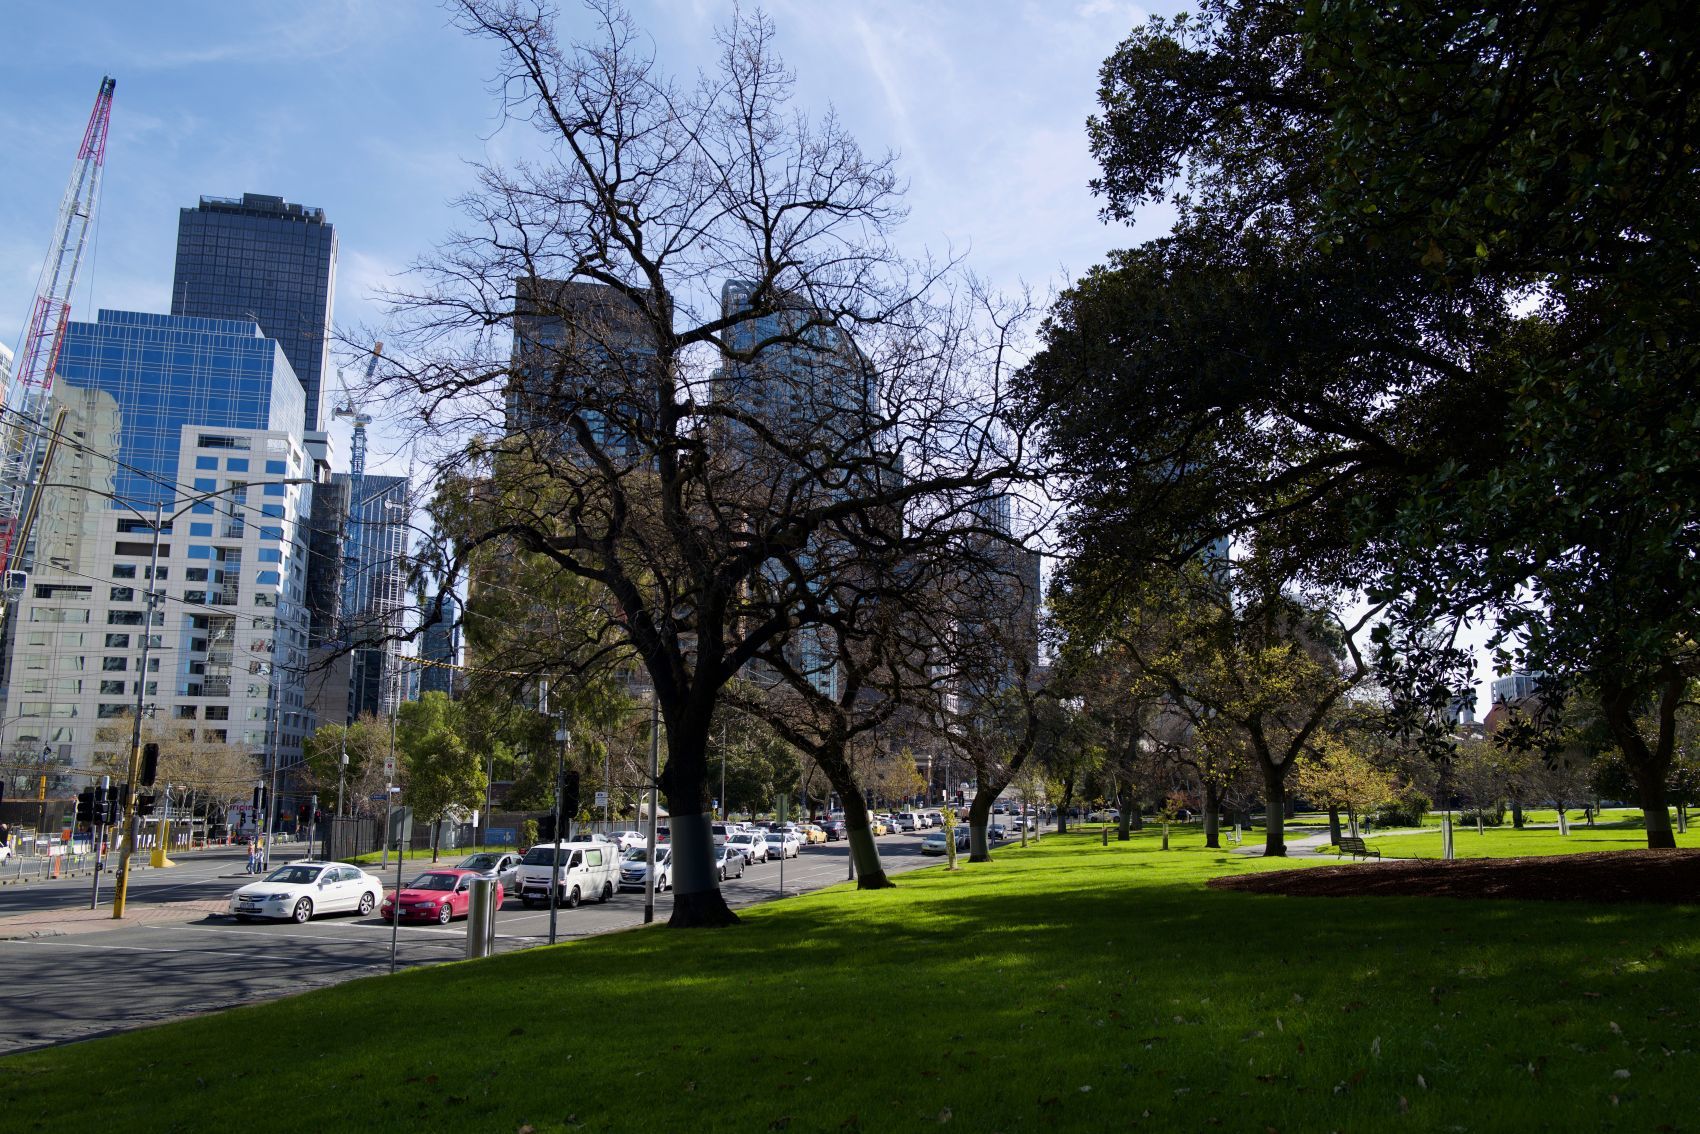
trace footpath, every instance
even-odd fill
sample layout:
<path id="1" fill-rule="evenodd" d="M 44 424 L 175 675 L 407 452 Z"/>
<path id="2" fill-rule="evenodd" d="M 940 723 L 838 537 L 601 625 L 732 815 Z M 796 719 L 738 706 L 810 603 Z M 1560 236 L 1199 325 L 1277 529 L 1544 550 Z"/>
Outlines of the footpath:
<path id="1" fill-rule="evenodd" d="M 0 918 L 0 940 L 28 939 L 98 933 L 149 923 L 176 923 L 194 918 L 227 913 L 229 908 L 228 898 L 157 902 L 133 899 L 127 903 L 124 919 L 113 918 L 109 896 L 97 909 L 54 909 L 30 911 Z"/>

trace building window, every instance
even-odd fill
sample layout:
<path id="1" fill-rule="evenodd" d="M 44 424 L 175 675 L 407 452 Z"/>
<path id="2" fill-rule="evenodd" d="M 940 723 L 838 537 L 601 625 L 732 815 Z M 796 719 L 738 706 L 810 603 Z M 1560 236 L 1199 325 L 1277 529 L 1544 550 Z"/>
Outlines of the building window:
<path id="1" fill-rule="evenodd" d="M 133 564 L 118 564 L 113 566 L 112 575 L 113 578 L 124 579 L 133 579 L 137 577 L 137 565 Z"/>
<path id="2" fill-rule="evenodd" d="M 174 717 L 178 720 L 192 720 L 196 719 L 197 709 L 195 705 L 179 705 L 175 707 Z"/>
<path id="3" fill-rule="evenodd" d="M 135 602 L 135 595 L 134 588 L 126 586 L 112 586 L 110 590 L 110 601 L 117 602 Z"/>
<path id="4" fill-rule="evenodd" d="M 107 657 L 102 659 L 102 670 L 108 672 L 123 672 L 128 670 L 128 657 Z"/>
<path id="5" fill-rule="evenodd" d="M 125 682 L 121 680 L 101 680 L 99 688 L 99 692 L 104 695 L 123 695 L 125 691 Z"/>
<path id="6" fill-rule="evenodd" d="M 97 717 L 107 719 L 127 716 L 129 706 L 121 703 L 100 703 L 97 707 Z"/>
<path id="7" fill-rule="evenodd" d="M 204 455 L 195 457 L 195 469 L 198 471 L 216 471 L 218 467 L 218 458 L 213 456 L 207 456 Z"/>
<path id="8" fill-rule="evenodd" d="M 229 720 L 229 707 L 224 705 L 211 705 L 206 707 L 205 719 L 210 720 Z"/>
<path id="9" fill-rule="evenodd" d="M 105 635 L 104 644 L 107 648 L 128 648 L 130 644 L 130 635 L 121 633 L 110 633 Z"/>

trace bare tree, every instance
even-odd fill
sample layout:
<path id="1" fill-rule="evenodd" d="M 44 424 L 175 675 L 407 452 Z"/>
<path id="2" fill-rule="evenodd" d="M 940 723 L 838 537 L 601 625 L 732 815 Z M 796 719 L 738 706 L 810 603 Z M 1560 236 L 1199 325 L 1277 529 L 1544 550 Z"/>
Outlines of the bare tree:
<path id="1" fill-rule="evenodd" d="M 709 824 L 713 790 L 707 751 L 722 688 L 778 636 L 797 631 L 850 556 L 823 548 L 863 548 L 886 555 L 892 532 L 931 530 L 1019 468 L 1018 434 L 1003 429 L 1002 377 L 1009 330 L 972 291 L 945 286 L 946 272 L 903 262 L 889 238 L 903 211 L 891 157 L 867 157 L 831 115 L 813 123 L 788 107 L 794 81 L 773 52 L 774 28 L 763 15 L 737 14 L 719 36 L 719 63 L 686 87 L 662 76 L 632 20 L 611 0 L 587 4 L 595 40 L 561 46 L 549 11 L 514 0 L 459 0 L 456 22 L 500 47 L 503 62 L 494 87 L 509 118 L 539 131 L 543 157 L 479 171 L 479 189 L 460 202 L 471 224 L 418 266 L 412 286 L 391 296 L 401 329 L 385 355 L 388 387 L 420 420 L 420 445 L 437 440 L 436 473 L 479 489 L 453 547 L 437 548 L 434 568 L 450 583 L 467 555 L 488 544 L 517 546 L 604 590 L 608 626 L 647 671 L 666 726 L 667 756 L 659 780 L 673 818 L 675 926 L 715 926 L 736 921 L 718 890 Z"/>

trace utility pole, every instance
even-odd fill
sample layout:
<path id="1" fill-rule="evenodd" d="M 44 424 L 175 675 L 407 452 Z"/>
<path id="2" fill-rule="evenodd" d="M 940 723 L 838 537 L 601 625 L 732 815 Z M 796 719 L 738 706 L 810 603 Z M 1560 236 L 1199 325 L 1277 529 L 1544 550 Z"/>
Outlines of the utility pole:
<path id="1" fill-rule="evenodd" d="M 93 816 L 93 850 L 95 858 L 92 885 L 90 910 L 97 909 L 100 879 L 104 857 L 102 850 L 106 829 L 104 818 L 111 792 L 110 776 L 102 776 L 98 793 L 94 797 L 95 806 Z"/>
<path id="2" fill-rule="evenodd" d="M 558 755 L 554 808 L 554 836 L 553 840 L 549 916 L 549 944 L 554 945 L 557 939 L 557 923 L 560 883 L 564 785 L 565 779 L 565 759 L 570 740 L 570 733 L 565 726 L 564 721 L 557 734 L 562 743 Z"/>

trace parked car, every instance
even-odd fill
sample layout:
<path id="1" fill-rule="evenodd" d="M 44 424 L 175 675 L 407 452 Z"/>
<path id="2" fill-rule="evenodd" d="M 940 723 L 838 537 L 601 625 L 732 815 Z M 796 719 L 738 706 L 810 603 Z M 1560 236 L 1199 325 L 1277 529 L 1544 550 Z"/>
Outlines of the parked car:
<path id="1" fill-rule="evenodd" d="M 828 841 L 826 830 L 818 825 L 811 823 L 802 825 L 802 830 L 807 837 L 807 844 L 822 844 Z"/>
<path id="2" fill-rule="evenodd" d="M 885 821 L 876 816 L 869 816 L 869 825 L 870 833 L 875 836 L 881 836 L 887 834 L 889 829 L 886 824 Z"/>
<path id="3" fill-rule="evenodd" d="M 644 831 L 632 830 L 625 830 L 614 833 L 612 837 L 622 852 L 635 846 L 647 846 L 647 835 Z"/>
<path id="4" fill-rule="evenodd" d="M 747 861 L 741 851 L 729 841 L 717 847 L 718 869 L 718 880 L 724 883 L 728 877 L 742 878 Z"/>
<path id="5" fill-rule="evenodd" d="M 497 880 L 507 893 L 517 888 L 519 867 L 521 855 L 511 852 L 484 852 L 471 855 L 459 862 L 457 868 L 471 871 Z"/>
<path id="6" fill-rule="evenodd" d="M 847 838 L 847 828 L 845 822 L 838 820 L 828 820 L 821 825 L 826 835 L 827 841 L 840 841 Z"/>
<path id="7" fill-rule="evenodd" d="M 800 847 L 794 836 L 786 832 L 780 831 L 769 831 L 764 837 L 768 854 L 772 857 L 797 857 Z"/>
<path id="8" fill-rule="evenodd" d="M 241 921 L 262 918 L 288 919 L 303 924 L 319 913 L 348 912 L 369 915 L 383 897 L 384 891 L 380 879 L 350 864 L 301 861 L 277 868 L 263 879 L 237 888 L 230 900 L 230 913 Z"/>
<path id="9" fill-rule="evenodd" d="M 1090 822 L 1113 822 L 1119 819 L 1119 809 L 1113 808 L 1107 808 L 1095 809 L 1087 814 L 1086 820 Z"/>
<path id="10" fill-rule="evenodd" d="M 767 862 L 769 857 L 764 832 L 757 833 L 743 832 L 731 836 L 727 842 L 727 846 L 741 853 L 748 864 L 763 863 Z"/>
<path id="11" fill-rule="evenodd" d="M 948 833 L 941 830 L 929 834 L 925 837 L 921 845 L 921 853 L 925 855 L 936 855 L 941 856 L 946 854 L 950 837 Z"/>
<path id="12" fill-rule="evenodd" d="M 519 875 L 519 894 L 527 909 L 549 902 L 551 878 L 555 876 L 555 863 L 560 861 L 558 903 L 572 909 L 588 897 L 604 903 L 613 896 L 618 876 L 618 864 L 613 846 L 606 842 L 576 841 L 532 846 L 522 858 Z"/>
<path id="13" fill-rule="evenodd" d="M 896 818 L 899 830 L 906 833 L 920 831 L 925 824 L 918 812 L 907 811 L 898 814 Z"/>
<path id="14" fill-rule="evenodd" d="M 399 894 L 400 920 L 423 920 L 446 924 L 455 918 L 465 916 L 469 913 L 472 882 L 489 875 L 473 869 L 449 868 L 428 871 L 415 878 Z M 385 919 L 391 917 L 398 895 L 385 896 L 380 912 Z M 504 897 L 502 884 L 497 881 L 495 898 L 498 908 Z"/>
<path id="15" fill-rule="evenodd" d="M 619 885 L 621 889 L 646 889 L 649 866 L 648 847 L 634 847 L 624 853 L 620 866 Z M 671 847 L 657 846 L 656 851 L 655 891 L 660 892 L 669 889 L 671 877 Z"/>

